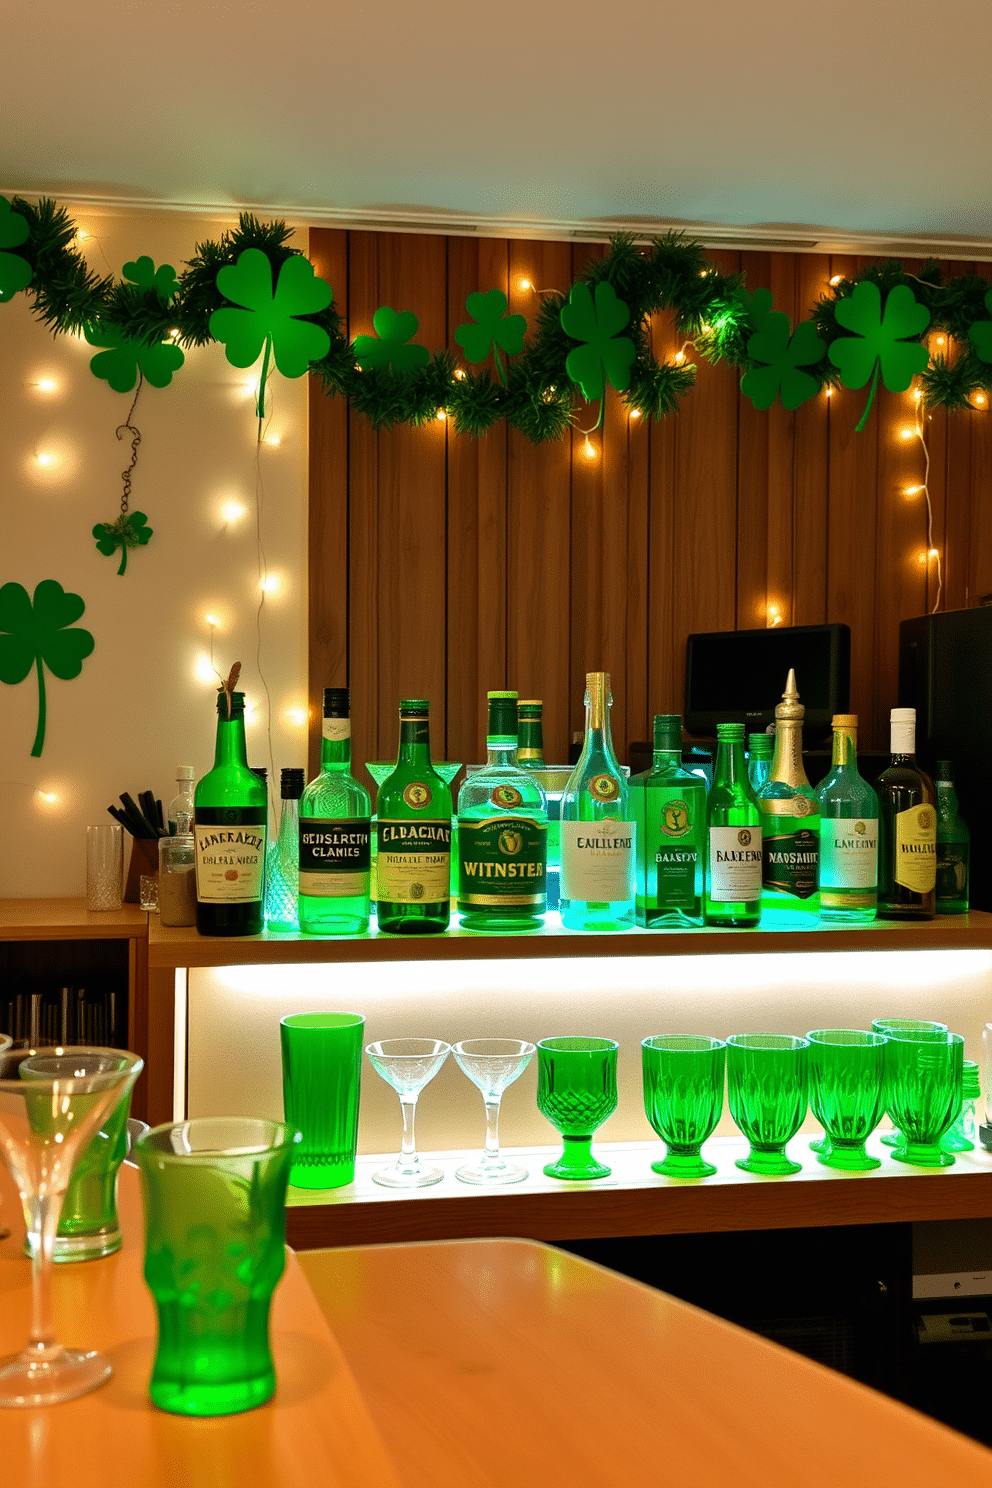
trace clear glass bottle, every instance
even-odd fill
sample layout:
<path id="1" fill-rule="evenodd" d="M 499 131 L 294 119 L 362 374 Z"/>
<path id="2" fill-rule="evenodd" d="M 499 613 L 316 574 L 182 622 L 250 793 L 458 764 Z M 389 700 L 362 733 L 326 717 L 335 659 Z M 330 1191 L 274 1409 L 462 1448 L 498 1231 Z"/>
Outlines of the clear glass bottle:
<path id="1" fill-rule="evenodd" d="M 460 788 L 458 799 L 459 874 L 458 911 L 466 929 L 515 932 L 540 928 L 546 911 L 548 817 L 544 793 L 535 776 L 517 765 L 518 709 L 516 692 L 488 692 L 487 765 L 467 778 Z"/>
<path id="2" fill-rule="evenodd" d="M 560 911 L 563 925 L 568 929 L 609 932 L 630 929 L 635 923 L 634 859 L 634 824 L 630 818 L 627 780 L 614 755 L 608 713 L 612 703 L 609 674 L 594 671 L 586 675 L 586 729 L 580 754 L 569 778 L 561 803 L 561 866 Z"/>
<path id="3" fill-rule="evenodd" d="M 936 833 L 936 850 L 937 854 L 935 904 L 936 914 L 954 914 L 967 913 L 969 906 L 970 831 L 960 814 L 955 785 L 953 764 L 949 761 L 938 761 L 935 783 L 937 816 Z"/>
<path id="4" fill-rule="evenodd" d="M 543 700 L 523 700 L 518 702 L 517 753 L 517 763 L 520 768 L 538 770 L 544 769 L 543 728 Z"/>
<path id="5" fill-rule="evenodd" d="M 974 1150 L 977 1138 L 976 1131 L 976 1109 L 981 1097 L 978 1063 L 965 1060 L 963 1064 L 962 1087 L 962 1106 L 956 1121 L 941 1140 L 941 1149 L 949 1153 Z"/>
<path id="6" fill-rule="evenodd" d="M 193 765 L 178 765 L 176 773 L 177 791 L 167 809 L 167 826 L 169 835 L 188 835 L 192 832 L 194 816 L 194 785 L 195 773 Z"/>
<path id="7" fill-rule="evenodd" d="M 300 800 L 299 873 L 299 920 L 301 933 L 316 935 L 354 935 L 368 933 L 370 918 L 370 880 L 371 812 L 369 792 L 353 778 L 349 688 L 324 689 L 320 772 L 304 791 Z"/>
<path id="8" fill-rule="evenodd" d="M 705 895 L 705 919 L 707 924 L 744 928 L 757 927 L 761 917 L 762 857 L 762 815 L 748 780 L 743 751 L 744 724 L 731 722 L 717 725 L 717 753 L 713 785 L 709 793 L 707 809 L 707 853 Z"/>
<path id="9" fill-rule="evenodd" d="M 700 926 L 704 923 L 703 906 L 706 849 L 707 793 L 705 782 L 682 766 L 682 715 L 655 715 L 653 722 L 653 768 L 632 778 L 629 785 L 632 817 L 635 825 L 635 913 L 638 926 Z"/>
<path id="10" fill-rule="evenodd" d="M 917 765 L 915 755 L 915 708 L 898 708 L 890 710 L 891 763 L 876 782 L 879 801 L 879 864 L 878 917 L 888 919 L 929 920 L 935 916 L 936 854 L 936 826 L 935 791 L 932 781 Z"/>
<path id="11" fill-rule="evenodd" d="M 197 929 L 202 936 L 238 936 L 258 934 L 263 930 L 264 881 L 267 817 L 267 790 L 247 766 L 244 724 L 244 693 L 219 690 L 217 698 L 217 731 L 214 766 L 197 784 L 194 796 L 194 826 L 197 890 Z"/>
<path id="12" fill-rule="evenodd" d="M 400 740 L 396 767 L 379 788 L 377 803 L 377 914 L 379 929 L 393 933 L 437 933 L 446 930 L 450 917 L 451 799 L 450 788 L 430 764 L 429 703 L 426 699 L 407 699 L 400 704 Z"/>
<path id="13" fill-rule="evenodd" d="M 757 795 L 767 781 L 770 775 L 775 739 L 773 734 L 759 732 L 748 735 L 748 778 L 753 792 Z"/>
<path id="14" fill-rule="evenodd" d="M 293 933 L 299 930 L 298 900 L 299 888 L 299 803 L 305 784 L 304 769 L 288 767 L 281 770 L 280 784 L 281 810 L 278 839 L 270 845 L 267 855 L 265 909 L 267 927 L 272 930 Z"/>
<path id="15" fill-rule="evenodd" d="M 782 699 L 775 709 L 776 725 L 774 753 L 769 778 L 756 797 L 762 813 L 763 841 L 762 886 L 762 922 L 799 927 L 815 925 L 820 910 L 819 885 L 820 812 L 818 799 L 806 776 L 802 756 L 802 726 L 805 710 L 799 699 L 794 669 L 790 669 Z"/>
<path id="16" fill-rule="evenodd" d="M 820 897 L 820 916 L 823 920 L 851 923 L 870 923 L 876 918 L 878 890 L 878 795 L 859 773 L 857 765 L 858 715 L 842 714 L 832 718 L 833 739 L 831 769 L 817 790 L 821 816 Z"/>

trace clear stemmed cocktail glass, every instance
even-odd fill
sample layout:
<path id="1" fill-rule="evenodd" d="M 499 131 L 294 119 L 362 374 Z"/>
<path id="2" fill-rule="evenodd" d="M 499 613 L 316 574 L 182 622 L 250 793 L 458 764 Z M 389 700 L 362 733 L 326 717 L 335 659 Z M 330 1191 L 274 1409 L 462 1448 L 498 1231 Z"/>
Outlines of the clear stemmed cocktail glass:
<path id="1" fill-rule="evenodd" d="M 19 1050 L 0 1055 L 0 1146 L 19 1192 L 29 1232 L 32 1254 L 32 1315 L 29 1342 L 22 1352 L 0 1366 L 0 1406 L 30 1407 L 56 1403 L 82 1395 L 105 1381 L 112 1372 L 110 1362 L 100 1353 L 61 1348 L 55 1337 L 51 1300 L 52 1254 L 61 1207 L 75 1161 L 111 1111 L 118 1105 L 143 1068 L 143 1060 L 132 1054 L 113 1049 L 65 1048 L 47 1057 L 58 1069 L 42 1078 L 20 1079 L 19 1067 L 28 1057 L 40 1058 L 35 1050 Z"/>
<path id="2" fill-rule="evenodd" d="M 381 1185 L 401 1188 L 427 1186 L 441 1181 L 444 1175 L 441 1169 L 434 1167 L 423 1167 L 417 1154 L 414 1129 L 416 1105 L 421 1091 L 440 1070 L 452 1046 L 440 1040 L 409 1037 L 377 1041 L 367 1046 L 365 1051 L 377 1073 L 396 1090 L 400 1100 L 403 1123 L 403 1131 L 401 1152 L 395 1164 L 372 1173 L 373 1180 Z"/>
<path id="3" fill-rule="evenodd" d="M 455 1176 L 465 1182 L 477 1184 L 501 1184 L 521 1181 L 528 1176 L 527 1168 L 506 1162 L 499 1151 L 498 1123 L 501 1100 L 505 1089 L 523 1073 L 535 1051 L 534 1043 L 508 1038 L 474 1038 L 453 1045 L 454 1057 L 462 1071 L 479 1089 L 484 1099 L 487 1125 L 484 1151 L 476 1162 L 463 1165 L 456 1170 Z"/>
<path id="4" fill-rule="evenodd" d="M 872 1020 L 872 1031 L 888 1037 L 896 1037 L 908 1034 L 915 1038 L 941 1040 L 948 1031 L 948 1025 L 938 1021 L 901 1018 L 878 1018 Z M 885 1146 L 898 1147 L 902 1145 L 904 1138 L 898 1127 L 894 1124 L 892 1129 L 884 1132 L 879 1139 Z"/>

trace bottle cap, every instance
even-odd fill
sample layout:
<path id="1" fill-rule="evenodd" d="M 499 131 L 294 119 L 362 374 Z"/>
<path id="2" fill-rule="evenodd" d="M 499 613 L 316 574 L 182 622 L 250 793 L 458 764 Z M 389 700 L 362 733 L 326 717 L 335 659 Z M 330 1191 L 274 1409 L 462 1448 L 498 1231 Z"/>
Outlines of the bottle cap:
<path id="1" fill-rule="evenodd" d="M 653 721 L 653 749 L 681 753 L 682 745 L 682 715 L 655 715 Z"/>
<path id="2" fill-rule="evenodd" d="M 245 695 L 243 691 L 233 691 L 231 695 L 231 718 L 236 714 L 243 715 Z M 228 715 L 227 694 L 223 686 L 218 690 L 217 699 L 217 710 L 219 714 L 223 714 L 226 719 Z"/>
<path id="3" fill-rule="evenodd" d="M 496 700 L 510 700 L 517 701 L 518 695 L 516 691 L 498 690 L 492 690 L 487 693 L 487 698 L 489 701 Z"/>
<path id="4" fill-rule="evenodd" d="M 507 692 L 488 692 L 488 709 L 487 734 L 492 737 L 516 737 L 518 729 L 518 712 L 516 694 Z"/>
<path id="5" fill-rule="evenodd" d="M 192 781 L 195 777 L 194 767 L 190 765 L 178 765 L 176 772 L 176 777 L 177 781 Z"/>
<path id="6" fill-rule="evenodd" d="M 774 751 L 774 737 L 764 732 L 748 734 L 748 747 L 750 754 L 763 759 L 771 759 Z"/>
<path id="7" fill-rule="evenodd" d="M 787 721 L 800 722 L 804 719 L 805 707 L 800 703 L 794 668 L 790 669 L 788 675 L 781 702 L 776 706 L 775 717 L 777 721 Z"/>
<path id="8" fill-rule="evenodd" d="M 743 742 L 745 727 L 744 723 L 732 722 L 718 723 L 716 727 L 718 740 L 728 742 Z"/>
<path id="9" fill-rule="evenodd" d="M 893 708 L 890 713 L 890 723 L 897 724 L 907 724 L 911 723 L 915 725 L 916 719 L 916 712 L 915 708 Z"/>
<path id="10" fill-rule="evenodd" d="M 858 714 L 835 714 L 832 718 L 832 728 L 836 730 L 839 729 L 854 728 L 858 727 Z"/>
<path id="11" fill-rule="evenodd" d="M 938 760 L 936 763 L 936 777 L 941 781 L 953 781 L 954 775 L 954 771 L 953 762 L 948 760 Z"/>
<path id="12" fill-rule="evenodd" d="M 267 784 L 267 780 L 268 772 L 266 767 L 249 767 L 251 773 L 257 777 L 262 783 Z"/>
<path id="13" fill-rule="evenodd" d="M 299 799 L 305 787 L 305 772 L 302 768 L 290 767 L 285 767 L 281 769 L 280 788 L 281 799 Z"/>
<path id="14" fill-rule="evenodd" d="M 543 700 L 518 700 L 518 710 L 522 715 L 525 709 L 529 716 L 540 715 L 543 708 Z"/>
<path id="15" fill-rule="evenodd" d="M 428 699 L 401 699 L 400 706 L 400 718 L 420 718 L 428 716 L 430 705 Z"/>
<path id="16" fill-rule="evenodd" d="M 341 687 L 329 687 L 324 689 L 323 698 L 323 717 L 333 717 L 346 718 L 350 717 L 350 689 Z"/>

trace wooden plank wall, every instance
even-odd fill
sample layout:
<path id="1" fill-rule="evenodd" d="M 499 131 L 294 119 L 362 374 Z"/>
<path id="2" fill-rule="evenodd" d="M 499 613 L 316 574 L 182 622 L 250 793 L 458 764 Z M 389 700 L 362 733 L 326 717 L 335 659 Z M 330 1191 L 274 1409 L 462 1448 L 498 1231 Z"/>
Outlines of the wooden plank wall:
<path id="1" fill-rule="evenodd" d="M 351 685 L 356 760 L 395 757 L 398 698 L 423 694 L 431 699 L 434 755 L 467 762 L 484 757 L 485 690 L 508 686 L 545 700 L 546 758 L 564 761 L 572 732 L 581 728 L 584 672 L 607 669 L 613 677 L 613 734 L 622 760 L 630 740 L 649 738 L 652 713 L 682 709 L 685 637 L 694 631 L 845 621 L 852 630 L 852 708 L 861 715 L 864 747 L 887 748 L 887 712 L 897 699 L 898 620 L 923 613 L 937 603 L 936 547 L 942 562 L 941 608 L 959 608 L 992 589 L 992 438 L 987 415 L 938 413 L 929 424 L 934 531 L 928 543 L 924 498 L 904 493 L 923 478 L 922 448 L 900 434 L 912 421 L 912 398 L 883 392 L 863 434 L 853 432 L 866 395 L 843 390 L 788 411 L 757 412 L 739 393 L 733 370 L 700 362 L 697 385 L 677 414 L 654 426 L 629 417 L 610 393 L 603 432 L 538 447 L 500 426 L 478 441 L 454 435 L 444 422 L 380 433 L 312 383 L 310 403 L 310 679 L 312 766 L 317 761 L 321 688 Z M 416 310 L 424 344 L 451 347 L 469 291 L 500 287 L 514 311 L 532 319 L 542 290 L 566 290 L 588 258 L 605 250 L 589 245 L 318 229 L 311 232 L 311 258 L 330 283 L 351 335 L 370 331 L 377 306 Z M 834 274 L 851 274 L 865 259 L 723 250 L 710 255 L 723 271 L 745 269 L 748 285 L 772 288 L 777 307 L 800 319 Z M 657 355 L 678 349 L 667 316 L 653 327 Z M 955 264 L 950 269 L 992 275 L 992 264 Z M 578 426 L 592 425 L 596 411 L 580 407 Z"/>

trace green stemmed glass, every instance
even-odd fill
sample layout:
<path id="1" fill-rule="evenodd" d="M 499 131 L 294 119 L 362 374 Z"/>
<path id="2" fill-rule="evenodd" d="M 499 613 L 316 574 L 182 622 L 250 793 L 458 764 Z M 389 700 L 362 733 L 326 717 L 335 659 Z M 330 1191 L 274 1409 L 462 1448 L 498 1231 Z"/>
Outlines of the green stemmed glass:
<path id="1" fill-rule="evenodd" d="M 888 1109 L 903 1138 L 903 1145 L 893 1151 L 894 1160 L 922 1167 L 943 1167 L 954 1165 L 953 1154 L 941 1150 L 940 1140 L 953 1124 L 961 1108 L 963 1075 L 963 1037 L 947 1032 L 938 1043 L 934 1037 L 894 1032 L 888 1038 L 885 1051 L 885 1078 Z"/>
<path id="2" fill-rule="evenodd" d="M 732 1034 L 727 1041 L 728 1102 L 733 1120 L 751 1144 L 748 1157 L 735 1160 L 735 1165 L 746 1171 L 764 1175 L 788 1175 L 801 1171 L 801 1165 L 785 1156 L 785 1146 L 802 1124 L 807 1108 L 809 1040 L 787 1034 Z"/>
<path id="3" fill-rule="evenodd" d="M 809 1046 L 810 1104 L 814 1114 L 824 1128 L 826 1149 L 818 1151 L 818 1161 L 827 1166 L 846 1171 L 868 1171 L 881 1166 L 881 1160 L 866 1153 L 865 1142 L 880 1120 L 885 1106 L 884 1053 L 887 1040 L 884 1035 L 857 1030 L 825 1029 L 808 1032 Z"/>
<path id="4" fill-rule="evenodd" d="M 573 1182 L 607 1177 L 612 1169 L 598 1162 L 591 1154 L 591 1141 L 596 1131 L 616 1108 L 618 1099 L 616 1077 L 618 1043 L 610 1039 L 594 1037 L 558 1037 L 538 1041 L 538 1108 L 563 1136 L 563 1152 L 557 1162 L 545 1165 L 543 1172 L 550 1177 Z"/>
<path id="5" fill-rule="evenodd" d="M 701 1145 L 717 1127 L 723 1107 L 726 1046 L 721 1040 L 705 1036 L 665 1035 L 645 1038 L 641 1044 L 645 1112 L 654 1131 L 668 1146 L 665 1158 L 652 1163 L 652 1170 L 660 1174 L 683 1178 L 699 1178 L 714 1175 L 717 1167 L 701 1158 Z"/>
<path id="6" fill-rule="evenodd" d="M 881 1018 L 872 1020 L 872 1031 L 887 1036 L 898 1035 L 906 1033 L 922 1038 L 941 1037 L 948 1032 L 948 1026 L 944 1023 L 928 1020 L 900 1018 Z M 903 1137 L 895 1124 L 892 1129 L 881 1134 L 880 1140 L 885 1146 L 897 1147 L 902 1145 Z"/>

